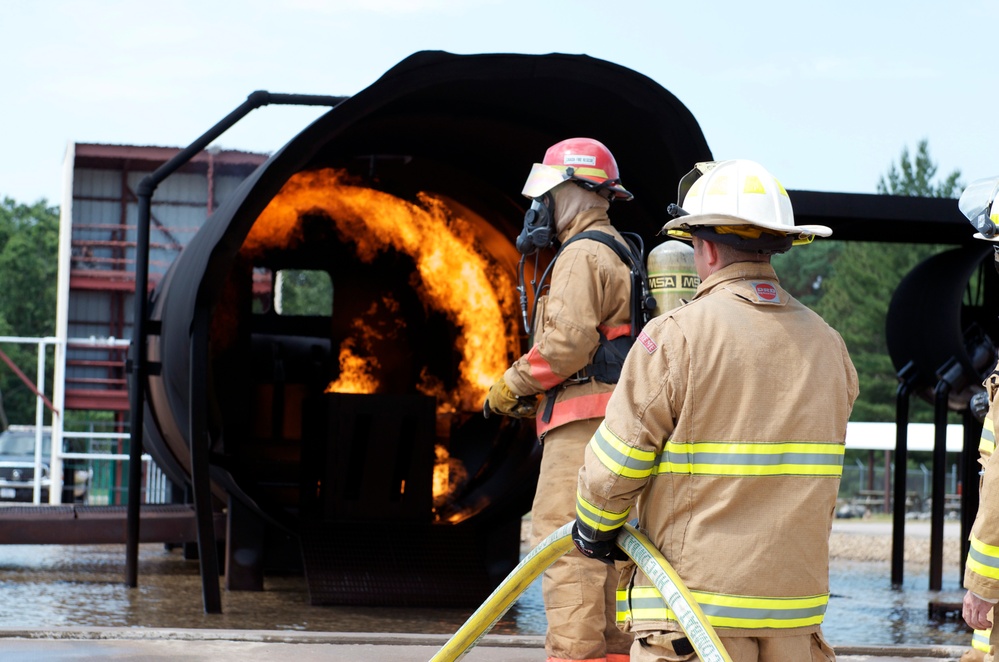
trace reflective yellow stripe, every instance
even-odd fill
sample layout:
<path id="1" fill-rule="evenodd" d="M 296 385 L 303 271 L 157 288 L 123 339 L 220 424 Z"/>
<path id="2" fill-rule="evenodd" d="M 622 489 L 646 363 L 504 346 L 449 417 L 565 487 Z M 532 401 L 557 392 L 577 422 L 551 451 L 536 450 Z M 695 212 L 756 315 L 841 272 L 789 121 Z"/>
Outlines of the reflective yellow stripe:
<path id="1" fill-rule="evenodd" d="M 598 177 L 606 180 L 609 178 L 605 170 L 596 167 L 578 166 L 552 165 L 551 167 L 564 171 L 566 171 L 568 167 L 572 167 L 574 170 L 574 174 L 580 176 L 589 176 Z"/>
<path id="2" fill-rule="evenodd" d="M 629 445 L 616 435 L 602 422 L 588 444 L 604 466 L 612 473 L 623 477 L 635 479 L 645 479 L 652 473 L 656 462 L 656 456 L 654 452 L 640 449 Z"/>
<path id="3" fill-rule="evenodd" d="M 657 466 L 657 473 L 701 475 L 760 476 L 787 475 L 820 476 L 841 476 L 845 446 L 839 443 L 819 442 L 783 442 L 775 443 L 753 442 L 667 442 Z"/>
<path id="4" fill-rule="evenodd" d="M 980 453 L 987 455 L 991 455 L 995 450 L 996 443 L 995 439 L 994 424 L 990 417 L 987 416 L 983 424 L 983 428 L 980 440 L 979 449 Z"/>
<path id="5" fill-rule="evenodd" d="M 985 630 L 975 630 L 973 634 L 972 643 L 972 647 L 985 653 L 990 653 L 990 644 L 989 642 L 991 633 L 991 629 L 987 629 Z"/>
<path id="6" fill-rule="evenodd" d="M 618 588 L 616 591 L 616 622 L 620 624 L 628 621 L 632 621 L 633 617 L 629 607 L 628 592 L 628 588 Z"/>
<path id="7" fill-rule="evenodd" d="M 618 512 L 601 510 L 585 500 L 577 492 L 576 509 L 576 515 L 579 520 L 593 531 L 612 531 L 621 527 L 627 520 L 631 507 L 622 512 Z"/>
<path id="8" fill-rule="evenodd" d="M 990 545 L 983 542 L 972 533 L 970 544 L 971 543 L 967 561 L 967 568 L 984 577 L 995 579 L 999 579 L 999 546 Z"/>
<path id="9" fill-rule="evenodd" d="M 691 592 L 713 627 L 757 629 L 764 628 L 786 629 L 821 624 L 828 604 L 829 594 L 812 596 L 790 597 L 739 596 L 698 591 Z M 627 588 L 617 592 L 618 622 L 650 620 L 677 620 L 675 614 L 670 609 L 654 587 L 633 587 L 628 595 Z"/>

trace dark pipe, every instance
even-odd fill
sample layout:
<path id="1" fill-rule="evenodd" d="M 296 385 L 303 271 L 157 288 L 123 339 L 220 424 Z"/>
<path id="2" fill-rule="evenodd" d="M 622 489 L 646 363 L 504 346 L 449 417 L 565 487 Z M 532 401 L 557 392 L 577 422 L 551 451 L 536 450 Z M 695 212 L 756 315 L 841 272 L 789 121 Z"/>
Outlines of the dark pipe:
<path id="1" fill-rule="evenodd" d="M 965 412 L 964 449 L 962 467 L 962 568 L 967 553 L 967 538 L 977 505 L 978 485 L 974 434 L 967 415 L 971 383 L 978 380 L 995 359 L 995 350 L 989 338 L 999 335 L 995 311 L 984 303 L 995 298 L 981 293 L 995 290 L 995 271 L 982 267 L 983 260 L 991 264 L 991 248 L 980 241 L 967 246 L 935 254 L 912 269 L 898 285 L 890 303 L 886 323 L 886 339 L 893 363 L 897 368 L 913 362 L 918 373 L 906 388 L 934 406 L 935 418 L 934 466 L 932 503 L 931 586 L 939 589 L 941 572 L 946 446 L 947 409 Z M 899 485 L 905 478 L 903 457 L 896 457 L 896 499 L 893 546 L 892 585 L 901 585 L 903 546 Z M 977 270 L 979 292 L 970 292 L 970 285 Z M 940 375 L 953 370 L 960 372 L 959 383 L 949 380 L 956 375 Z M 898 422 L 900 427 L 903 402 L 898 402 Z M 934 385 L 934 374 L 940 380 Z M 933 307 L 928 315 L 927 304 Z"/>
<path id="2" fill-rule="evenodd" d="M 991 253 L 990 246 L 972 245 L 935 254 L 914 267 L 897 286 L 890 302 L 885 327 L 887 346 L 896 371 L 910 361 L 914 362 L 922 378 L 914 387 L 916 393 L 930 404 L 934 404 L 934 371 L 950 359 L 956 359 L 971 375 L 975 358 L 969 350 L 964 330 L 976 323 L 994 337 L 997 328 L 995 315 L 981 309 L 965 306 L 965 294 L 968 283 L 986 255 Z M 987 272 L 982 278 L 993 278 Z"/>
<path id="3" fill-rule="evenodd" d="M 909 412 L 909 400 L 912 389 L 918 378 L 915 362 L 909 361 L 898 373 L 899 382 L 896 395 L 896 443 L 895 454 L 892 553 L 891 581 L 894 588 L 902 588 L 904 573 L 904 541 L 907 476 L 907 436 Z"/>
<path id="4" fill-rule="evenodd" d="M 961 498 L 961 546 L 959 576 L 963 582 L 966 561 L 970 547 L 970 533 L 977 514 L 979 502 L 979 473 L 980 465 L 978 461 L 979 455 L 978 447 L 980 442 L 982 423 L 977 420 L 969 408 L 964 412 L 963 429 L 964 433 L 961 469 L 961 483 L 962 487 Z"/>
<path id="5" fill-rule="evenodd" d="M 949 411 L 948 397 L 952 389 L 963 377 L 963 368 L 955 358 L 951 358 L 936 371 L 939 379 L 934 390 L 934 442 L 931 497 L 932 501 L 931 520 L 930 569 L 929 590 L 941 590 L 942 583 L 943 535 L 945 497 L 947 416 Z"/>
<path id="6" fill-rule="evenodd" d="M 146 374 L 145 345 L 148 287 L 149 229 L 150 205 L 153 185 L 146 186 L 147 177 L 139 184 L 135 279 L 136 283 L 133 336 L 133 357 L 127 371 L 133 374 L 130 395 L 130 422 L 131 428 L 129 454 L 129 478 L 126 531 L 126 586 L 137 587 L 138 544 L 139 540 L 139 483 L 141 479 L 142 429 L 144 424 L 142 403 L 144 394 L 143 383 Z"/>
<path id="7" fill-rule="evenodd" d="M 133 337 L 134 352 L 129 370 L 133 377 L 130 399 L 130 412 L 131 430 L 130 440 L 126 554 L 126 586 L 137 587 L 137 571 L 139 528 L 139 496 L 141 477 L 144 384 L 147 372 L 146 361 L 146 326 L 148 311 L 148 284 L 149 230 L 151 198 L 159 184 L 251 111 L 259 107 L 270 104 L 316 105 L 335 106 L 347 98 L 314 95 L 274 94 L 260 90 L 250 93 L 244 102 L 187 147 L 153 172 L 141 180 L 137 188 L 138 206 L 135 275 L 136 280 Z M 199 522 L 205 517 L 205 513 L 198 512 Z M 206 520 L 211 521 L 210 511 Z"/>
<path id="8" fill-rule="evenodd" d="M 207 442 L 207 418 L 206 407 L 207 397 L 208 313 L 203 307 L 197 309 L 192 324 L 190 342 L 192 360 L 190 364 L 190 407 L 189 434 L 192 463 L 191 479 L 197 522 L 197 537 L 204 609 L 205 613 L 222 613 L 216 540 L 212 516 L 209 469 L 209 446 Z"/>

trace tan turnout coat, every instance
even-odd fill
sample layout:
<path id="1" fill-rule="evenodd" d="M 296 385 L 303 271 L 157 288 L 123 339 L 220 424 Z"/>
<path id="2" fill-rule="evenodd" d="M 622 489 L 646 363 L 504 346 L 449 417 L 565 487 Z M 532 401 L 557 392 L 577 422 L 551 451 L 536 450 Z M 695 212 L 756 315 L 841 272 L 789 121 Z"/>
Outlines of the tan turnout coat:
<path id="1" fill-rule="evenodd" d="M 999 405 L 996 398 L 999 393 L 999 364 L 985 381 L 984 385 L 989 395 L 990 407 L 984 423 L 979 446 L 980 456 L 979 461 L 982 466 L 980 485 L 980 499 L 977 513 L 970 535 L 970 547 L 965 567 L 964 587 L 981 597 L 991 600 L 999 599 L 999 460 L 995 454 L 996 440 L 995 436 L 996 420 L 999 416 Z M 992 645 L 999 644 L 999 631 L 994 627 L 987 631 L 976 631 L 975 635 L 983 641 L 987 639 Z"/>
<path id="2" fill-rule="evenodd" d="M 580 240 L 565 247 L 552 268 L 550 291 L 538 302 L 533 346 L 506 371 L 503 379 L 516 395 L 534 395 L 558 387 L 550 421 L 544 424 L 542 415 L 548 404 L 546 396 L 540 404 L 537 420 L 539 437 L 552 428 L 577 420 L 602 417 L 614 385 L 591 380 L 580 383 L 566 382 L 570 377 L 589 364 L 598 348 L 600 332 L 611 339 L 630 333 L 630 311 L 631 291 L 630 270 L 612 249 L 596 241 Z M 559 237 L 562 242 L 581 232 L 595 230 L 609 234 L 624 245 L 624 240 L 610 222 L 605 210 L 595 208 L 583 211 L 565 226 Z"/>
<path id="3" fill-rule="evenodd" d="M 579 479 L 578 506 L 597 530 L 610 531 L 636 515 L 628 510 L 636 501 L 639 524 L 679 574 L 723 636 L 779 636 L 782 632 L 800 634 L 818 630 L 828 601 L 828 541 L 840 480 L 847 422 L 858 392 L 857 375 L 840 334 L 782 289 L 770 264 L 742 262 L 721 269 L 702 282 L 692 301 L 649 322 L 628 356 L 622 377 L 608 405 L 605 421 L 591 440 Z M 623 572 L 618 614 L 633 631 L 679 630 L 678 623 L 641 572 Z"/>

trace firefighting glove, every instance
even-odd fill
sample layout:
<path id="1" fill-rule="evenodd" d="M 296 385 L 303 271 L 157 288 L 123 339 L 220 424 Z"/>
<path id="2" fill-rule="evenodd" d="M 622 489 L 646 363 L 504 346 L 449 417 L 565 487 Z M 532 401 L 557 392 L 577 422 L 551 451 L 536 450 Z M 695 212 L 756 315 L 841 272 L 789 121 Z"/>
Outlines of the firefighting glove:
<path id="1" fill-rule="evenodd" d="M 538 408 L 539 400 L 538 395 L 522 396 L 515 395 L 509 388 L 504 379 L 500 379 L 490 388 L 483 406 L 483 414 L 487 418 L 493 413 L 517 418 L 534 417 Z"/>
<path id="2" fill-rule="evenodd" d="M 611 566 L 616 561 L 623 561 L 629 558 L 617 545 L 614 538 L 603 540 L 592 540 L 581 533 L 577 519 L 572 528 L 571 533 L 572 540 L 576 548 L 585 556 L 602 562 Z"/>

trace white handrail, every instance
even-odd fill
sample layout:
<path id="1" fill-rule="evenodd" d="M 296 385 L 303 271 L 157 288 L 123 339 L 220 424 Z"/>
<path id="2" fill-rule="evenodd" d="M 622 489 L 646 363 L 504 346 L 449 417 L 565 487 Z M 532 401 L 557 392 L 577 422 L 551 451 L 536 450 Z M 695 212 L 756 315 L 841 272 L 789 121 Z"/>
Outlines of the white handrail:
<path id="1" fill-rule="evenodd" d="M 36 438 L 34 460 L 34 474 L 32 490 L 32 503 L 40 504 L 41 500 L 43 431 L 44 427 L 46 349 L 50 345 L 54 347 L 58 357 L 69 346 L 114 347 L 128 347 L 131 343 L 129 339 L 91 337 L 85 338 L 28 337 L 0 336 L 0 344 L 36 344 L 38 348 L 37 388 L 35 420 Z M 64 481 L 64 460 L 126 461 L 130 459 L 129 453 L 88 452 L 63 452 L 63 439 L 116 440 L 132 438 L 130 433 L 68 431 L 63 429 L 64 419 L 57 407 L 52 410 L 51 443 L 49 465 L 49 504 L 60 504 L 62 500 L 62 485 Z M 140 457 L 145 467 L 146 484 L 145 503 L 165 502 L 168 482 L 166 477 L 155 463 L 150 455 L 145 453 Z M 61 398 L 55 397 L 56 405 L 62 404 Z"/>

